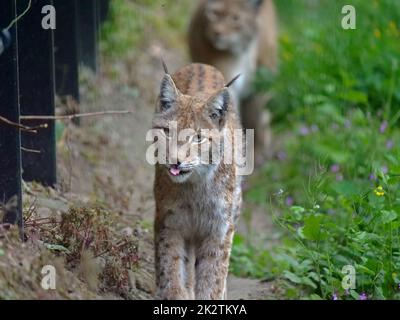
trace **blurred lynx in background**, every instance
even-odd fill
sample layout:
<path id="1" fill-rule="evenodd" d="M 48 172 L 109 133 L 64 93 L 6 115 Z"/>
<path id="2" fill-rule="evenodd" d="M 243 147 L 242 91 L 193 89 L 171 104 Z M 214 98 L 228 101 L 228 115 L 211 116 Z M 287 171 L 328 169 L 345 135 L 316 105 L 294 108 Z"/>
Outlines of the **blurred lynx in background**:
<path id="1" fill-rule="evenodd" d="M 274 72 L 277 67 L 277 30 L 275 8 L 272 0 L 200 0 L 199 4 L 192 17 L 189 29 L 189 42 L 190 54 L 193 61 L 213 65 L 224 74 L 225 78 L 230 79 L 238 74 L 242 75 L 232 88 L 235 95 L 236 106 L 241 105 L 241 116 L 244 127 L 250 129 L 255 129 L 255 138 L 256 154 L 258 158 L 266 153 L 270 141 L 269 114 L 264 108 L 268 99 L 267 95 L 255 95 L 251 86 L 258 66 L 262 65 Z"/>

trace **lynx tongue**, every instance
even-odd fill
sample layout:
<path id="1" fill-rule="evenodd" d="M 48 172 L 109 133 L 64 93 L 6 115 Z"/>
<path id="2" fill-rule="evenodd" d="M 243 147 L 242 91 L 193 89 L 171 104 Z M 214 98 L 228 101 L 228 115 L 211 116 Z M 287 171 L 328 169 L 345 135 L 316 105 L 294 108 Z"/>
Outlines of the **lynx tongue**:
<path id="1" fill-rule="evenodd" d="M 178 176 L 180 174 L 181 170 L 175 165 L 174 165 L 172 166 L 171 166 L 169 170 L 172 175 L 174 176 Z"/>

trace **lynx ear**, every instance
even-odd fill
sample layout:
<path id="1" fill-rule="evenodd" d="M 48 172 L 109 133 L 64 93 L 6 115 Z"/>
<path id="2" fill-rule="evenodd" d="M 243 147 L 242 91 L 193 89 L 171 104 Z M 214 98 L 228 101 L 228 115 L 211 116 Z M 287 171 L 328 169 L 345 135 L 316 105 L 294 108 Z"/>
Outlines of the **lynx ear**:
<path id="1" fill-rule="evenodd" d="M 224 126 L 229 105 L 231 100 L 228 88 L 225 87 L 207 101 L 207 109 L 208 115 L 214 123 L 216 123 L 220 128 Z"/>
<path id="2" fill-rule="evenodd" d="M 161 111 L 165 111 L 171 109 L 178 99 L 179 93 L 172 78 L 169 74 L 165 74 L 163 79 L 162 79 L 159 98 L 160 104 L 160 109 Z"/>

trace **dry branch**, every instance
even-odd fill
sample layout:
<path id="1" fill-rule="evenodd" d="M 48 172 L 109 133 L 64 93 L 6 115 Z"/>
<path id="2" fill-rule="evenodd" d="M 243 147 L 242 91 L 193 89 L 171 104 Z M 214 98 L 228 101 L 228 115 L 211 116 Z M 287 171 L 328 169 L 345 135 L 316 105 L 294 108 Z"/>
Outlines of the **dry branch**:
<path id="1" fill-rule="evenodd" d="M 83 113 L 79 114 L 63 115 L 57 115 L 53 116 L 45 115 L 30 115 L 20 116 L 21 121 L 22 120 L 28 121 L 35 120 L 73 120 L 78 118 L 91 117 L 101 116 L 114 115 L 121 115 L 130 114 L 133 112 L 126 110 L 122 110 L 120 111 L 103 111 L 99 112 Z"/>
<path id="2" fill-rule="evenodd" d="M 32 127 L 26 126 L 12 121 L 8 119 L 1 116 L 0 117 L 0 122 L 2 122 L 12 127 L 14 127 L 23 131 L 29 132 L 32 133 L 37 133 L 38 128 L 39 129 L 46 128 L 49 126 L 47 124 L 43 124 L 38 126 Z"/>
<path id="3" fill-rule="evenodd" d="M 43 120 L 69 120 L 71 121 L 78 118 L 92 117 L 114 115 L 121 115 L 130 114 L 133 112 L 126 110 L 119 111 L 105 111 L 86 113 L 66 115 L 54 115 L 56 116 L 48 115 L 21 115 L 20 120 L 28 121 Z M 12 121 L 0 115 L 0 124 L 3 123 L 12 127 L 28 132 L 33 133 L 37 133 L 38 129 L 48 128 L 48 123 L 41 124 L 37 126 L 32 127 L 20 124 Z"/>
<path id="4" fill-rule="evenodd" d="M 39 150 L 32 149 L 24 147 L 21 146 L 21 150 L 29 153 L 34 153 L 41 154 L 41 151 Z"/>

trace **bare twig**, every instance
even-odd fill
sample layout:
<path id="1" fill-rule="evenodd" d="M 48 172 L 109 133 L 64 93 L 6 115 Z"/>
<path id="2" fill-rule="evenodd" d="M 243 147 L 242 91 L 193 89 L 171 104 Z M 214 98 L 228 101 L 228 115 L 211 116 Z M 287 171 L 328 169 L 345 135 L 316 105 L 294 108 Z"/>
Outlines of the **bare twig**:
<path id="1" fill-rule="evenodd" d="M 122 115 L 129 114 L 132 112 L 127 110 L 122 110 L 120 111 L 105 111 L 86 113 L 77 114 L 52 116 L 48 115 L 29 115 L 21 116 L 20 119 L 29 121 L 32 120 L 72 120 L 77 118 L 92 117 L 100 116 L 113 115 Z"/>
<path id="2" fill-rule="evenodd" d="M 32 149 L 26 148 L 21 146 L 21 150 L 26 152 L 33 153 L 41 154 L 41 151 L 39 150 Z"/>
<path id="3" fill-rule="evenodd" d="M 46 128 L 49 126 L 47 124 L 43 124 L 38 126 L 32 127 L 26 126 L 12 121 L 2 116 L 0 116 L 0 122 L 2 122 L 12 127 L 14 127 L 23 131 L 29 132 L 32 133 L 37 133 L 38 128 L 39 129 Z"/>
<path id="4" fill-rule="evenodd" d="M 66 115 L 54 115 L 56 116 L 48 115 L 21 115 L 20 120 L 28 121 L 41 120 L 73 120 L 78 118 L 91 117 L 103 116 L 112 115 L 123 115 L 132 113 L 131 111 L 125 110 L 119 111 L 105 111 L 86 113 Z M 48 128 L 48 124 L 46 123 L 33 127 L 28 126 L 17 123 L 10 120 L 4 117 L 0 116 L 0 121 L 8 125 L 27 132 L 33 133 L 37 133 L 38 129 Z"/>

